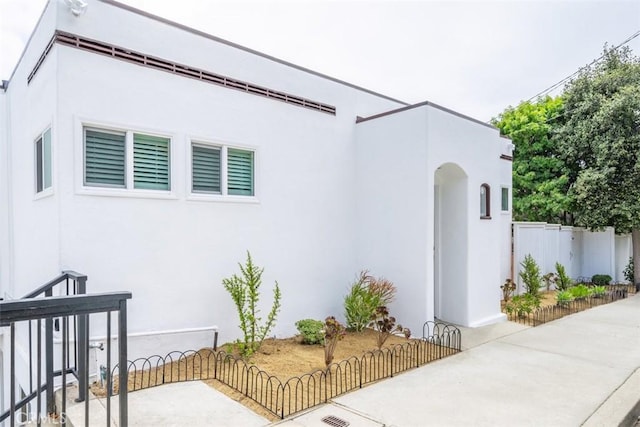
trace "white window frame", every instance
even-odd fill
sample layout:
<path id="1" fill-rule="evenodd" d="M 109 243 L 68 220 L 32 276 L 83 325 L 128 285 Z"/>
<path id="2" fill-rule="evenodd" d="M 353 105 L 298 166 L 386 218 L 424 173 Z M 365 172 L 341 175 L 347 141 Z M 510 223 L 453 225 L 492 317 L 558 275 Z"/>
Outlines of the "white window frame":
<path id="1" fill-rule="evenodd" d="M 501 213 L 506 214 L 510 213 L 512 208 L 511 191 L 510 187 L 502 185 L 501 190 Z M 505 189 L 507 192 L 507 200 L 508 206 L 507 210 L 503 209 L 502 198 L 502 194 Z"/>
<path id="2" fill-rule="evenodd" d="M 149 129 L 136 126 L 129 126 L 76 118 L 76 131 L 75 135 L 76 145 L 76 193 L 83 195 L 118 197 L 169 199 L 177 199 L 175 188 L 175 167 L 176 139 L 174 135 L 155 129 Z M 125 187 L 116 187 L 93 185 L 86 185 L 85 180 L 86 167 L 85 150 L 85 128 L 97 131 L 125 133 Z M 134 157 L 133 134 L 141 134 L 169 139 L 169 190 L 145 189 L 134 189 Z"/>
<path id="3" fill-rule="evenodd" d="M 259 155 L 256 147 L 243 144 L 236 143 L 217 140 L 211 140 L 204 138 L 193 137 L 188 139 L 186 161 L 187 180 L 185 180 L 187 185 L 187 199 L 197 201 L 231 202 L 244 203 L 258 203 L 258 184 L 259 180 L 258 173 L 258 167 Z M 193 170 L 192 166 L 193 150 L 194 145 L 203 147 L 220 148 L 221 174 L 220 181 L 221 189 L 220 193 L 193 192 Z M 228 149 L 234 149 L 253 152 L 253 195 L 232 195 L 228 194 Z"/>
<path id="4" fill-rule="evenodd" d="M 53 170 L 54 161 L 53 156 L 53 134 L 51 126 L 47 126 L 44 130 L 37 135 L 33 140 L 34 154 L 33 165 L 34 163 L 34 190 L 35 198 L 41 198 L 52 194 L 53 192 L 54 177 Z M 49 149 L 50 151 L 48 169 L 49 167 L 50 182 L 48 187 L 45 187 L 45 177 L 46 173 L 45 156 L 45 134 L 49 133 L 50 145 Z M 38 169 L 38 141 L 41 141 L 42 161 L 40 172 Z M 38 191 L 39 181 L 42 180 L 42 189 Z"/>
<path id="5" fill-rule="evenodd" d="M 120 130 L 110 129 L 92 126 L 83 126 L 82 133 L 82 178 L 83 186 L 89 188 L 95 188 L 118 189 L 124 190 L 130 188 L 128 184 L 127 179 L 129 172 L 128 162 L 129 160 L 128 146 L 129 144 L 127 132 L 124 130 Z M 125 158 L 124 169 L 125 181 L 124 186 L 103 184 L 87 184 L 86 179 L 86 175 L 87 171 L 86 166 L 86 132 L 87 130 L 109 134 L 118 135 L 125 134 Z"/>

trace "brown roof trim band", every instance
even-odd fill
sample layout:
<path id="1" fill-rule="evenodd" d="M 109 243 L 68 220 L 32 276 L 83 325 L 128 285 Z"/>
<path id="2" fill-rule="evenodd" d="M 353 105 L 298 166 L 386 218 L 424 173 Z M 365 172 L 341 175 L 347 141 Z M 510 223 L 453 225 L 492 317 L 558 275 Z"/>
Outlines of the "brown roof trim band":
<path id="1" fill-rule="evenodd" d="M 356 119 L 356 123 L 359 123 L 402 112 L 412 109 L 424 106 L 430 106 L 440 110 L 456 116 L 473 122 L 492 129 L 497 130 L 499 129 L 489 124 L 445 107 L 439 105 L 429 101 L 425 101 L 420 103 L 415 104 L 381 113 L 367 117 L 360 117 L 359 115 Z"/>
<path id="2" fill-rule="evenodd" d="M 56 40 L 56 35 L 55 33 L 49 42 L 30 73 L 27 78 L 27 83 L 29 84 L 41 66 L 51 50 Z"/>
<path id="3" fill-rule="evenodd" d="M 513 157 L 508 155 L 502 154 L 501 156 L 500 154 L 500 159 L 506 160 L 509 161 L 513 161 Z"/>
<path id="4" fill-rule="evenodd" d="M 199 80 L 204 82 L 269 98 L 312 110 L 334 115 L 336 114 L 336 107 L 279 91 L 274 90 L 204 70 L 177 63 L 135 51 L 90 39 L 66 32 L 56 31 L 28 77 L 27 82 L 30 83 L 55 43 L 110 57 L 134 64 Z"/>

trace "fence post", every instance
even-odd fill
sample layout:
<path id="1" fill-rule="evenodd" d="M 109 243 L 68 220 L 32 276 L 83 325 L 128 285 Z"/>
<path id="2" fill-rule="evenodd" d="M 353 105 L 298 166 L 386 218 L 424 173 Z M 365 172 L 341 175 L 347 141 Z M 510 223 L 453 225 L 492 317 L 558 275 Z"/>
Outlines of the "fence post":
<path id="1" fill-rule="evenodd" d="M 390 354 L 390 376 L 393 377 L 394 371 L 394 352 L 390 350 L 388 354 Z"/>

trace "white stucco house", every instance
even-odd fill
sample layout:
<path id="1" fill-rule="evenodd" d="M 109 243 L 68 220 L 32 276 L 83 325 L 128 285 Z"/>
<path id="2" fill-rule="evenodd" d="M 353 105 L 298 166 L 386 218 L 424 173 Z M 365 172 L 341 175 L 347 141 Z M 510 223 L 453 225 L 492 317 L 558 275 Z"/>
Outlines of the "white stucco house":
<path id="1" fill-rule="evenodd" d="M 490 125 L 429 102 L 412 105 L 303 68 L 109 0 L 89 0 L 85 14 L 74 16 L 62 0 L 49 1 L 10 80 L 0 89 L 0 292 L 5 300 L 20 297 L 68 268 L 89 275 L 88 292 L 127 290 L 134 294 L 129 306 L 129 358 L 212 344 L 212 325 L 218 326 L 222 343 L 239 337 L 235 307 L 220 282 L 235 272 L 249 250 L 257 264 L 264 267 L 263 312 L 268 311 L 273 281 L 278 280 L 284 299 L 275 332 L 280 337 L 295 334 L 295 320 L 333 315 L 343 319 L 343 298 L 356 274 L 363 269 L 392 280 L 399 290 L 391 310 L 401 323 L 419 334 L 423 323 L 435 318 L 465 326 L 478 326 L 502 320 L 499 286 L 510 273 L 511 142 Z"/>

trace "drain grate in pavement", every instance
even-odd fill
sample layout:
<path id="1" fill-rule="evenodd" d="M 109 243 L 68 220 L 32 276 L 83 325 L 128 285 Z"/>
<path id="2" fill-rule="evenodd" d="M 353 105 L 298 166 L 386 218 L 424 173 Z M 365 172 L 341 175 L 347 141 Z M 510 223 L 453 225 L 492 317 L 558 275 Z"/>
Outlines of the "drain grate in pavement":
<path id="1" fill-rule="evenodd" d="M 321 419 L 321 421 L 333 427 L 345 427 L 349 426 L 349 422 L 340 418 L 330 415 L 332 416 L 327 416 Z"/>

